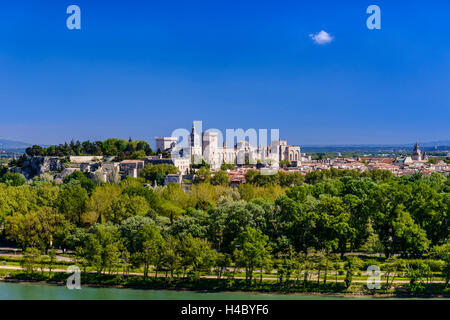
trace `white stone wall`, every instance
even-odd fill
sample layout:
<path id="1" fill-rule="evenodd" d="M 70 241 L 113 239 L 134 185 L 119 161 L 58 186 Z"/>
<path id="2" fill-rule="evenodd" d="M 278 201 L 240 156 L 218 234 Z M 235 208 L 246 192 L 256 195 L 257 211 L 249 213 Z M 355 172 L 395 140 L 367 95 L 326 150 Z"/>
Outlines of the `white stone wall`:
<path id="1" fill-rule="evenodd" d="M 98 160 L 102 160 L 103 158 L 103 156 L 69 156 L 70 162 L 77 163 L 81 163 L 90 162 L 96 159 Z"/>
<path id="2" fill-rule="evenodd" d="M 177 142 L 179 140 L 175 137 L 157 137 L 156 140 L 156 150 L 160 150 L 163 151 L 173 147 Z"/>

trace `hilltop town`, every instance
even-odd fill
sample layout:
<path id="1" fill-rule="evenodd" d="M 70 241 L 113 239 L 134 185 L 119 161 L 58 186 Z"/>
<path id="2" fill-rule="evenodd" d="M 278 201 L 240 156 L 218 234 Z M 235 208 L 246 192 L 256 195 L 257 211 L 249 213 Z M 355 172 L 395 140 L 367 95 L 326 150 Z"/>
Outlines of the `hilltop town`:
<path id="1" fill-rule="evenodd" d="M 234 145 L 228 147 L 225 141 L 221 147 L 219 143 L 219 133 L 212 131 L 198 132 L 193 121 L 191 132 L 187 138 L 188 144 L 182 147 L 178 146 L 179 137 L 155 137 L 157 152 L 153 152 L 147 142 L 116 139 L 108 139 L 104 143 L 112 146 L 110 150 L 102 150 L 98 143 L 83 142 L 83 146 L 78 142 L 44 149 L 36 145 L 27 149 L 26 153 L 19 158 L 15 155 L 10 163 L 2 163 L 2 169 L 21 174 L 28 180 L 39 177 L 56 181 L 61 181 L 66 177 L 76 171 L 84 172 L 97 183 L 116 183 L 128 176 L 136 178 L 141 176 L 143 169 L 148 165 L 156 166 L 161 165 L 172 166 L 177 170 L 171 170 L 158 178 L 162 184 L 177 183 L 188 187 L 197 175 L 199 168 L 206 165 L 211 171 L 211 176 L 220 171 L 226 172 L 230 185 L 238 185 L 246 182 L 245 176 L 249 170 L 258 170 L 261 174 L 270 175 L 278 172 L 306 174 L 313 171 L 334 169 L 343 170 L 355 170 L 359 172 L 374 170 L 386 170 L 397 176 L 419 174 L 428 175 L 434 172 L 445 174 L 450 173 L 450 165 L 448 160 L 430 158 L 416 142 L 411 155 L 392 157 L 343 157 L 338 154 L 333 158 L 314 159 L 309 155 L 301 152 L 301 147 L 288 144 L 286 140 L 277 139 L 265 146 L 261 144 L 257 146 L 246 140 L 237 138 Z M 84 145 L 86 150 L 93 149 L 89 156 L 73 150 L 82 150 Z M 158 183 L 155 178 L 153 186 Z"/>
<path id="2" fill-rule="evenodd" d="M 302 153 L 300 146 L 288 144 L 286 140 L 272 139 L 270 145 L 258 144 L 234 136 L 235 143 L 220 143 L 220 132 L 202 131 L 195 123 L 180 141 L 175 135 L 156 138 L 156 153 L 146 141 L 109 138 L 104 141 L 73 142 L 44 148 L 37 145 L 27 148 L 25 154 L 15 157 L 0 167 L 0 240 L 14 256 L 9 253 L 0 257 L 15 266 L 4 265 L 0 278 L 60 282 L 67 277 L 64 267 L 75 263 L 83 266 L 83 283 L 149 288 L 294 292 L 373 294 L 449 295 L 449 200 L 450 180 L 448 158 L 424 153 L 417 142 L 410 154 L 385 157 L 373 157 L 368 155 L 324 157 Z M 379 264 L 385 280 L 377 292 L 365 286 L 361 277 L 368 267 Z"/>

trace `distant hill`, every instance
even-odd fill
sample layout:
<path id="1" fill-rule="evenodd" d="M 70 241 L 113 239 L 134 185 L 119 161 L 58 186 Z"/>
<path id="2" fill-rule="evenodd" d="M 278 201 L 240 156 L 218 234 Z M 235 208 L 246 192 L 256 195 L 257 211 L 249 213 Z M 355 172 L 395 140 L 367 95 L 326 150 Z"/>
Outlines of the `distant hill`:
<path id="1" fill-rule="evenodd" d="M 17 141 L 8 140 L 4 139 L 0 139 L 0 149 L 24 149 L 31 146 L 31 144 L 23 142 Z"/>
<path id="2" fill-rule="evenodd" d="M 431 147 L 446 146 L 450 146 L 450 140 L 444 140 L 442 141 L 436 141 L 420 143 L 420 140 L 419 143 L 420 145 L 426 147 Z"/>
<path id="3" fill-rule="evenodd" d="M 365 151 L 378 152 L 382 151 L 391 152 L 406 151 L 411 150 L 415 143 L 415 142 L 404 144 L 351 144 L 329 145 L 302 145 L 302 152 L 348 152 Z M 450 140 L 440 140 L 442 141 L 420 142 L 419 143 L 423 150 L 427 151 L 450 150 Z M 7 150 L 24 150 L 32 145 L 28 143 L 4 139 L 0 139 L 0 149 Z M 43 147 L 49 147 L 46 145 L 40 145 Z"/>
<path id="4" fill-rule="evenodd" d="M 374 152 L 405 152 L 412 151 L 415 142 L 407 144 L 352 144 L 344 145 L 346 144 L 338 145 L 303 145 L 301 149 L 305 152 L 359 152 L 363 151 Z M 450 140 L 441 140 L 443 141 L 421 142 L 419 140 L 419 144 L 424 151 L 439 151 L 450 150 Z"/>

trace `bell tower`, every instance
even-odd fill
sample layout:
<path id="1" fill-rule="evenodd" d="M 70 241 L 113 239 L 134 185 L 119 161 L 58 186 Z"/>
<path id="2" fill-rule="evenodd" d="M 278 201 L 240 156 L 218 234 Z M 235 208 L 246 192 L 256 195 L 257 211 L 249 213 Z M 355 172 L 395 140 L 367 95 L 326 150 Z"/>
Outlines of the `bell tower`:
<path id="1" fill-rule="evenodd" d="M 192 130 L 190 136 L 190 145 L 191 155 L 193 163 L 201 163 L 202 155 L 202 143 L 201 139 L 202 131 L 202 121 L 193 121 L 192 126 Z"/>
<path id="2" fill-rule="evenodd" d="M 416 142 L 412 155 L 411 159 L 415 161 L 422 160 L 422 152 L 418 143 L 419 142 Z"/>

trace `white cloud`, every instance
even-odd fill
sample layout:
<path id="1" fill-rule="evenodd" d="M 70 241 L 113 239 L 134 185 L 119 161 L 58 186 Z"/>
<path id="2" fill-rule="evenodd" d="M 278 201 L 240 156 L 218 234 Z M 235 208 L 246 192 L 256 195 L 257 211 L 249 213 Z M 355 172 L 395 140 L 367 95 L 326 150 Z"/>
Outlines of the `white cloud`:
<path id="1" fill-rule="evenodd" d="M 320 32 L 313 34 L 309 34 L 309 35 L 315 43 L 321 45 L 329 43 L 333 41 L 335 39 L 330 34 L 323 30 L 320 31 Z"/>

